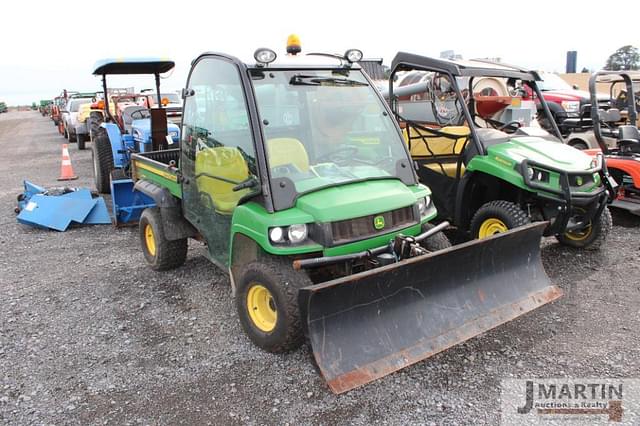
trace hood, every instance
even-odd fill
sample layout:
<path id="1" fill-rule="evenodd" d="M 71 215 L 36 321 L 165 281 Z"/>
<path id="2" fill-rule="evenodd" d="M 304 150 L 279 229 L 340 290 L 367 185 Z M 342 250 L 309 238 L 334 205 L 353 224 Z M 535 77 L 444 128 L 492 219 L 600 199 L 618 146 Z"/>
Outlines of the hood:
<path id="1" fill-rule="evenodd" d="M 138 129 L 146 134 L 151 132 L 150 126 L 151 126 L 151 119 L 138 119 L 132 121 L 132 128 Z M 174 123 L 168 121 L 167 124 L 168 128 L 168 132 L 177 131 L 179 132 L 180 128 Z"/>
<path id="2" fill-rule="evenodd" d="M 371 180 L 322 189 L 299 197 L 296 203 L 297 208 L 313 216 L 317 222 L 330 222 L 375 214 L 384 212 L 416 204 L 416 196 L 413 191 L 399 180 L 395 179 L 385 179 L 383 180 Z"/>
<path id="3" fill-rule="evenodd" d="M 545 99 L 552 98 L 557 101 L 567 101 L 578 100 L 582 103 L 590 103 L 590 94 L 588 91 L 578 90 L 549 90 L 543 92 Z M 609 100 L 609 96 L 601 93 L 596 94 L 598 101 L 602 101 Z"/>
<path id="4" fill-rule="evenodd" d="M 519 163 L 526 159 L 534 161 L 542 165 L 545 165 L 563 170 L 575 172 L 587 170 L 591 168 L 592 157 L 582 151 L 565 144 L 548 140 L 538 137 L 516 137 L 507 142 L 491 146 L 487 149 L 490 156 L 497 156 L 509 158 Z"/>

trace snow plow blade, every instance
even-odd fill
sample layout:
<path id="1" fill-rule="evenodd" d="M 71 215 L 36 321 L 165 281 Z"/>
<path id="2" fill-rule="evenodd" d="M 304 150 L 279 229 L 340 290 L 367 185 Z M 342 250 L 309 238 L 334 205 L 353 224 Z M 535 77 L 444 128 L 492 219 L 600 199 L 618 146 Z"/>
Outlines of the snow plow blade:
<path id="1" fill-rule="evenodd" d="M 433 253 L 404 260 L 397 263 L 301 289 L 299 293 L 299 305 L 314 356 L 323 376 L 334 393 L 341 393 L 365 384 L 427 358 L 535 309 L 560 297 L 562 291 L 552 284 L 542 265 L 540 255 L 540 241 L 547 222 L 524 226 L 483 240 L 475 240 Z"/>

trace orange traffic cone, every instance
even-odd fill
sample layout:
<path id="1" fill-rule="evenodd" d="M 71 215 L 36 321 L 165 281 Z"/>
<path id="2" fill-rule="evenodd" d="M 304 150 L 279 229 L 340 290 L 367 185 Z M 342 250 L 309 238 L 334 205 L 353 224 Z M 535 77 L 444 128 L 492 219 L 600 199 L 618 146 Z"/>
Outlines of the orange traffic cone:
<path id="1" fill-rule="evenodd" d="M 61 174 L 58 179 L 59 181 L 74 180 L 79 178 L 75 175 L 72 167 L 67 144 L 62 144 L 62 157 Z"/>

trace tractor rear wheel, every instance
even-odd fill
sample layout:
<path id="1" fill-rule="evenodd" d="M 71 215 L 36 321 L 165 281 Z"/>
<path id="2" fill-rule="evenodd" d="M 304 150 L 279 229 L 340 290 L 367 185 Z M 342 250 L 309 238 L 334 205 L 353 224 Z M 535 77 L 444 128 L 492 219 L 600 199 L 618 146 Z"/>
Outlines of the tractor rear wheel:
<path id="1" fill-rule="evenodd" d="M 113 168 L 113 156 L 109 139 L 105 131 L 100 131 L 92 144 L 91 150 L 92 154 L 93 172 L 94 179 L 98 192 L 107 194 L 110 193 L 110 173 Z"/>
<path id="2" fill-rule="evenodd" d="M 524 211 L 516 204 L 505 200 L 496 200 L 484 204 L 474 215 L 471 222 L 471 237 L 474 239 L 481 239 L 489 237 L 495 234 L 504 232 L 530 223 L 530 219 Z"/>
<path id="3" fill-rule="evenodd" d="M 304 272 L 294 270 L 290 261 L 273 257 L 249 263 L 240 271 L 236 296 L 236 306 L 242 327 L 253 343 L 265 351 L 276 353 L 290 351 L 298 348 L 302 344 L 304 337 L 298 304 L 298 289 L 313 284 Z"/>
<path id="4" fill-rule="evenodd" d="M 102 113 L 96 112 L 91 112 L 89 119 L 90 120 L 89 125 L 89 129 L 90 139 L 92 140 L 98 135 L 101 123 L 104 121 Z"/>
<path id="5" fill-rule="evenodd" d="M 144 209 L 139 222 L 139 233 L 144 256 L 151 268 L 157 271 L 173 269 L 183 265 L 187 257 L 188 243 L 188 238 L 176 240 L 167 240 L 165 237 L 160 210 L 158 207 Z"/>
<path id="6" fill-rule="evenodd" d="M 602 246 L 607 236 L 612 229 L 612 217 L 608 207 L 605 206 L 600 216 L 592 221 L 584 229 L 566 232 L 563 234 L 556 235 L 556 239 L 562 244 L 568 246 L 576 248 L 584 248 L 592 250 L 597 250 Z"/>

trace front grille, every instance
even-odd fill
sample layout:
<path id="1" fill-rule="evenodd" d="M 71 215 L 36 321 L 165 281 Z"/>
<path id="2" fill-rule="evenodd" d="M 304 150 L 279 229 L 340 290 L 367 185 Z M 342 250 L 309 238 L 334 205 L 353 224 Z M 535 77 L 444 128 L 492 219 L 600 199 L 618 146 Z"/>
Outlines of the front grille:
<path id="1" fill-rule="evenodd" d="M 390 232 L 399 228 L 419 223 L 415 215 L 413 205 L 402 208 L 382 213 L 347 220 L 331 222 L 332 239 L 333 245 L 364 239 L 373 236 Z M 374 225 L 374 219 L 381 215 L 384 219 L 384 227 L 381 229 L 376 229 Z"/>

